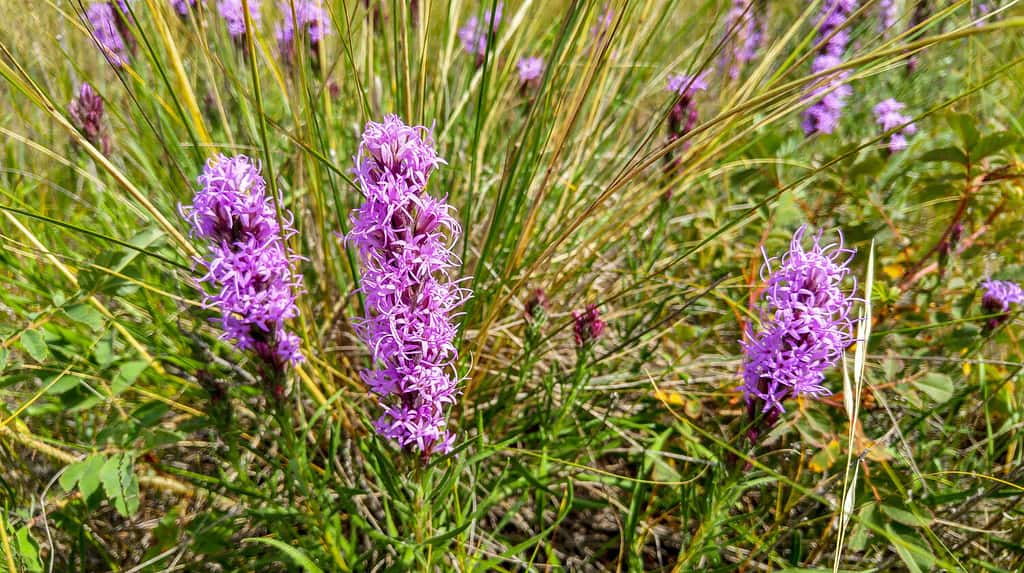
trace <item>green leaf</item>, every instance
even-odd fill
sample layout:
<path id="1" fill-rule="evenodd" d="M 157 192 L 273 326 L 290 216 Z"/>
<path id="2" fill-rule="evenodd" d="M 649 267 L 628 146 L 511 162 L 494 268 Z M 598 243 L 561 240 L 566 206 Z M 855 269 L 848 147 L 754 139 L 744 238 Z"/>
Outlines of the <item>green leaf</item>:
<path id="1" fill-rule="evenodd" d="M 887 525 L 885 529 L 894 549 L 911 572 L 920 573 L 931 570 L 935 563 L 935 557 L 927 547 L 923 545 L 919 538 L 912 533 L 899 534 L 891 525 Z"/>
<path id="2" fill-rule="evenodd" d="M 955 113 L 950 115 L 949 122 L 951 126 L 960 136 L 966 149 L 972 149 L 978 142 L 980 135 L 975 125 L 977 120 L 973 115 L 964 113 Z"/>
<path id="3" fill-rule="evenodd" d="M 26 330 L 22 335 L 20 339 L 21 345 L 36 362 L 42 362 L 47 358 L 48 354 L 47 346 L 43 334 L 37 330 Z"/>
<path id="4" fill-rule="evenodd" d="M 81 384 L 81 379 L 76 376 L 66 375 L 61 377 L 58 381 L 49 386 L 47 390 L 47 394 L 62 394 L 77 387 Z"/>
<path id="5" fill-rule="evenodd" d="M 947 402 L 954 395 L 954 384 L 951 378 L 947 375 L 935 372 L 930 372 L 922 378 L 914 382 L 915 386 L 930 397 L 931 399 L 940 404 Z"/>
<path id="6" fill-rule="evenodd" d="M 304 553 L 300 550 L 279 540 L 268 538 L 257 537 L 243 539 L 243 542 L 252 542 L 259 543 L 274 547 L 279 550 L 292 560 L 295 564 L 301 567 L 307 573 L 323 573 L 321 569 Z"/>
<path id="7" fill-rule="evenodd" d="M 112 392 L 116 395 L 122 392 L 131 385 L 148 366 L 148 363 L 143 361 L 131 361 L 123 363 L 120 367 L 117 374 L 114 378 L 111 385 Z"/>
<path id="8" fill-rule="evenodd" d="M 9 354 L 8 350 L 4 347 L 0 347 L 0 374 L 6 369 Z"/>
<path id="9" fill-rule="evenodd" d="M 973 154 L 979 159 L 991 156 L 1006 148 L 1018 144 L 1021 139 L 1009 131 L 1003 131 L 984 136 L 977 145 L 972 150 Z"/>
<path id="10" fill-rule="evenodd" d="M 100 487 L 101 473 L 103 468 L 107 460 L 103 454 L 93 454 L 81 463 L 86 464 L 78 480 L 78 488 L 84 498 L 88 498 Z"/>
<path id="11" fill-rule="evenodd" d="M 927 526 L 931 523 L 931 519 L 921 514 L 920 509 L 917 513 L 889 505 L 881 505 L 881 511 L 894 521 L 912 527 L 920 527 Z"/>
<path id="12" fill-rule="evenodd" d="M 919 161 L 926 162 L 950 162 L 962 165 L 966 165 L 968 161 L 965 153 L 958 148 L 950 146 L 934 149 L 926 152 L 919 157 Z"/>
<path id="13" fill-rule="evenodd" d="M 103 326 L 104 322 L 104 318 L 97 310 L 90 306 L 85 304 L 78 304 L 64 309 L 65 314 L 74 321 L 85 325 L 89 327 L 94 331 L 100 330 Z"/>
<path id="14" fill-rule="evenodd" d="M 130 517 L 139 509 L 139 489 L 138 480 L 133 468 L 133 459 L 131 455 L 122 453 L 109 458 L 101 469 L 100 474 L 105 493 L 117 511 L 124 517 Z"/>
<path id="15" fill-rule="evenodd" d="M 16 531 L 15 537 L 17 552 L 25 571 L 29 573 L 42 573 L 44 570 L 39 554 L 38 543 L 31 537 L 29 528 L 25 526 Z"/>

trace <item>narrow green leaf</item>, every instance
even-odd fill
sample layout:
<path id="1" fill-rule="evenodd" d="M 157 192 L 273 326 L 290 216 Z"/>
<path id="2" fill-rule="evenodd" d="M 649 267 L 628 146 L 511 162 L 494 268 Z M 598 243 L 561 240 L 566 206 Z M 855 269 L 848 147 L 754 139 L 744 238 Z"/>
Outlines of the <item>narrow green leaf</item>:
<path id="1" fill-rule="evenodd" d="M 944 403 L 951 399 L 954 393 L 954 384 L 951 378 L 945 374 L 934 372 L 930 372 L 920 379 L 914 382 L 915 386 L 930 397 L 931 399 L 940 404 Z"/>
<path id="2" fill-rule="evenodd" d="M 279 550 L 292 560 L 295 564 L 301 567 L 307 573 L 323 573 L 321 569 L 304 553 L 300 550 L 277 539 L 257 537 L 258 538 L 249 538 L 243 539 L 243 542 L 252 542 L 259 543 L 274 547 Z"/>

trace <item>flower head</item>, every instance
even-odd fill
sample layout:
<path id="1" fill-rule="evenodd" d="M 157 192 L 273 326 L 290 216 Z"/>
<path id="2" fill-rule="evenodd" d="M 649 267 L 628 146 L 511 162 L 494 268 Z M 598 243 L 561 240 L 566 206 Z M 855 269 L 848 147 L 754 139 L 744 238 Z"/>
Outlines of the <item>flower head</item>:
<path id="1" fill-rule="evenodd" d="M 503 15 L 503 3 L 499 1 L 493 14 L 490 9 L 485 10 L 482 23 L 476 16 L 471 16 L 458 31 L 459 37 L 465 51 L 470 54 L 478 57 L 478 63 L 487 51 L 488 31 L 488 25 L 490 32 L 496 34 Z"/>
<path id="2" fill-rule="evenodd" d="M 583 312 L 573 311 L 572 315 L 574 320 L 573 331 L 574 329 L 574 339 L 577 345 L 581 347 L 585 346 L 595 341 L 602 336 L 605 330 L 605 324 L 600 317 L 600 312 L 596 304 L 588 304 Z"/>
<path id="3" fill-rule="evenodd" d="M 701 74 L 695 77 L 685 74 L 673 74 L 668 76 L 666 89 L 679 95 L 680 97 L 691 98 L 699 91 L 706 91 L 707 85 L 705 78 L 705 74 Z"/>
<path id="4" fill-rule="evenodd" d="M 821 246 L 821 232 L 813 238 L 811 249 L 804 250 L 803 240 L 806 227 L 801 227 L 793 236 L 789 251 L 777 260 L 768 260 L 762 268 L 762 276 L 768 274 L 763 295 L 762 328 L 757 334 L 749 331 L 743 346 L 746 353 L 743 384 L 739 389 L 744 392 L 752 414 L 759 408 L 766 414 L 776 415 L 784 410 L 782 401 L 802 395 L 819 396 L 832 394 L 823 384 L 826 370 L 837 362 L 843 350 L 852 342 L 851 299 L 841 287 L 849 271 L 848 266 L 855 251 L 843 247 L 841 234 L 838 243 Z M 772 262 L 778 262 L 778 269 L 772 269 Z"/>
<path id="5" fill-rule="evenodd" d="M 734 79 L 738 77 L 743 66 L 753 59 L 763 40 L 764 34 L 764 14 L 758 13 L 762 10 L 757 3 L 750 0 L 733 0 L 726 19 L 725 30 L 732 36 L 729 40 L 729 48 L 722 53 L 723 63 L 728 66 L 728 74 Z"/>
<path id="6" fill-rule="evenodd" d="M 527 84 L 539 80 L 543 73 L 544 67 L 544 63 L 542 57 L 523 57 L 517 63 L 517 67 L 521 84 Z"/>
<path id="7" fill-rule="evenodd" d="M 89 23 L 94 40 L 110 64 L 116 67 L 121 67 L 129 61 L 130 50 L 120 30 L 118 9 L 110 3 L 104 2 L 95 2 L 89 6 L 86 12 L 86 17 Z"/>
<path id="8" fill-rule="evenodd" d="M 668 120 L 668 142 L 670 143 L 684 136 L 694 128 L 699 118 L 697 108 L 694 102 L 695 95 L 700 91 L 706 91 L 707 85 L 704 73 L 694 76 L 679 74 L 668 75 L 666 90 L 677 95 L 677 99 L 670 112 Z M 678 166 L 679 159 L 674 157 L 671 153 L 666 156 L 666 169 L 670 170 Z M 684 149 L 689 147 L 689 141 L 683 143 Z"/>
<path id="9" fill-rule="evenodd" d="M 826 0 L 823 4 L 818 30 L 819 46 L 818 54 L 812 63 L 812 72 L 817 74 L 840 66 L 849 40 L 849 33 L 844 27 L 851 14 L 856 10 L 858 0 Z M 852 94 L 852 88 L 845 82 L 849 72 L 842 71 L 833 74 L 817 81 L 824 83 L 815 87 L 808 98 L 816 101 L 804 112 L 802 127 L 807 136 L 817 133 L 831 134 L 836 128 L 846 99 Z"/>
<path id="10" fill-rule="evenodd" d="M 245 37 L 246 27 L 244 7 L 242 0 L 219 0 L 217 5 L 218 11 L 225 22 L 229 35 L 237 41 Z M 259 26 L 261 20 L 260 11 L 260 0 L 248 0 L 248 10 L 250 18 L 254 26 Z"/>
<path id="11" fill-rule="evenodd" d="M 110 141 L 104 121 L 104 107 L 103 100 L 88 83 L 81 83 L 77 95 L 73 98 L 68 107 L 68 112 L 73 124 L 85 137 L 89 143 L 98 148 L 106 155 L 110 153 Z"/>
<path id="12" fill-rule="evenodd" d="M 396 440 L 402 447 L 416 448 L 423 456 L 450 451 L 454 439 L 445 419 L 445 409 L 456 401 L 457 392 L 455 337 L 458 329 L 452 318 L 470 293 L 450 277 L 459 262 L 450 247 L 462 231 L 445 201 L 425 194 L 429 174 L 443 162 L 435 152 L 430 129 L 405 125 L 396 115 L 387 115 L 382 123 L 368 122 L 355 158 L 355 174 L 366 202 L 351 214 L 352 229 L 344 241 L 354 244 L 359 253 L 362 270 L 361 290 L 366 298 L 366 314 L 353 325 L 369 349 L 374 367 L 361 373 L 362 379 L 384 404 L 384 413 L 375 423 L 375 430 L 382 436 Z"/>
<path id="13" fill-rule="evenodd" d="M 316 53 L 316 48 L 325 36 L 330 34 L 330 20 L 329 15 L 322 5 L 322 0 L 299 0 L 294 3 L 294 20 L 292 10 L 292 3 L 285 1 L 281 3 L 282 21 L 277 25 L 275 34 L 279 48 L 286 58 L 290 59 L 296 28 L 305 30 L 313 53 Z"/>
<path id="14" fill-rule="evenodd" d="M 985 290 L 982 300 L 982 308 L 987 313 L 1000 315 L 990 319 L 987 324 L 989 328 L 995 328 L 1008 319 L 1011 304 L 1024 304 L 1024 289 L 1019 285 L 1011 281 L 986 279 L 981 285 Z"/>
<path id="15" fill-rule="evenodd" d="M 899 113 L 906 105 L 892 98 L 888 98 L 877 104 L 873 110 L 876 117 L 876 123 L 886 132 L 902 127 L 892 134 L 888 145 L 890 152 L 894 153 L 907 147 L 907 137 L 916 133 L 916 127 L 911 121 L 911 117 Z"/>
<path id="16" fill-rule="evenodd" d="M 190 9 L 194 8 L 196 4 L 196 0 L 171 0 L 172 6 L 179 15 L 184 16 L 188 16 Z"/>
<path id="17" fill-rule="evenodd" d="M 180 212 L 191 224 L 191 233 L 208 241 L 208 255 L 198 261 L 207 271 L 200 280 L 213 288 L 204 298 L 204 306 L 221 311 L 222 338 L 233 340 L 239 349 L 252 351 L 278 373 L 288 364 L 302 361 L 298 337 L 285 329 L 284 322 L 299 315 L 295 302 L 296 292 L 301 289 L 301 277 L 292 273 L 291 267 L 299 258 L 286 244 L 287 238 L 295 233 L 291 225 L 291 214 L 285 210 L 283 225 L 279 223 L 272 197 L 268 195 L 259 166 L 246 156 L 220 157 L 209 160 L 198 180 L 199 188 L 192 205 L 181 207 Z"/>

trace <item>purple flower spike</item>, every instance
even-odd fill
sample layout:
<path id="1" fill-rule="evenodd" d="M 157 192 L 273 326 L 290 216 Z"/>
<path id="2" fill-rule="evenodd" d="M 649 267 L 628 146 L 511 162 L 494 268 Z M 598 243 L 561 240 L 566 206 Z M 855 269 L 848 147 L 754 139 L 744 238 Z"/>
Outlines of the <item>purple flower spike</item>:
<path id="1" fill-rule="evenodd" d="M 85 137 L 88 142 L 102 151 L 103 155 L 109 155 L 111 149 L 109 136 L 104 123 L 104 102 L 88 83 L 82 83 L 76 96 L 69 104 L 68 112 L 73 124 Z"/>
<path id="2" fill-rule="evenodd" d="M 243 0 L 219 0 L 217 5 L 218 11 L 225 22 L 229 34 L 234 40 L 239 41 L 245 37 L 246 27 Z M 258 27 L 261 21 L 260 10 L 260 0 L 248 0 L 248 7 L 251 20 L 254 26 Z"/>
<path id="3" fill-rule="evenodd" d="M 878 31 L 884 34 L 894 27 L 899 17 L 899 5 L 896 0 L 880 0 L 878 9 L 879 11 L 879 22 Z"/>
<path id="4" fill-rule="evenodd" d="M 574 338 L 577 346 L 583 347 L 595 341 L 602 336 L 605 330 L 605 324 L 601 319 L 598 307 L 594 304 L 588 304 L 584 312 L 573 311 L 572 315 L 574 320 Z"/>
<path id="5" fill-rule="evenodd" d="M 696 93 L 708 89 L 704 73 L 695 77 L 684 74 L 677 74 L 668 76 L 667 90 L 678 96 L 668 117 L 668 143 L 675 141 L 690 132 L 695 126 L 699 118 L 697 108 L 694 101 Z M 678 159 L 670 152 L 666 157 L 666 170 L 670 171 L 678 166 Z M 689 142 L 684 142 L 683 149 L 689 148 Z"/>
<path id="6" fill-rule="evenodd" d="M 184 17 L 189 15 L 189 11 L 194 8 L 196 4 L 196 0 L 171 0 L 171 4 L 174 9 L 179 15 Z"/>
<path id="7" fill-rule="evenodd" d="M 89 23 L 94 40 L 111 65 L 117 67 L 123 66 L 129 61 L 130 50 L 120 30 L 120 16 L 117 9 L 113 4 L 105 2 L 98 2 L 90 5 L 86 12 L 86 17 Z"/>
<path id="8" fill-rule="evenodd" d="M 430 173 L 444 162 L 435 152 L 431 131 L 422 126 L 408 126 L 396 115 L 387 115 L 383 123 L 367 122 L 356 157 L 354 171 L 366 202 L 351 215 L 352 230 L 344 240 L 358 248 L 362 269 L 361 290 L 365 296 L 366 316 L 353 322 L 357 333 L 370 350 L 373 368 L 360 374 L 372 392 L 380 396 L 385 412 L 373 425 L 381 436 L 395 440 L 403 447 L 417 449 L 424 457 L 451 451 L 454 436 L 447 428 L 444 410 L 455 402 L 458 390 L 454 363 L 458 355 L 454 343 L 458 328 L 452 319 L 470 293 L 450 277 L 460 262 L 450 248 L 462 231 L 444 199 L 435 199 L 424 192 Z"/>
<path id="9" fill-rule="evenodd" d="M 823 384 L 826 370 L 838 361 L 843 350 L 851 344 L 853 323 L 849 315 L 853 300 L 841 289 L 855 251 L 844 247 L 841 234 L 839 242 L 821 246 L 821 231 L 814 237 L 811 250 L 804 250 L 803 241 L 806 226 L 802 226 L 793 236 L 789 251 L 779 258 L 766 261 L 761 270 L 762 278 L 767 274 L 760 331 L 756 334 L 749 330 L 743 346 L 746 354 L 743 385 L 738 388 L 745 394 L 751 420 L 756 419 L 759 409 L 765 416 L 765 426 L 769 428 L 784 410 L 782 403 L 786 399 L 804 395 L 818 397 L 832 394 Z M 755 428 L 750 438 L 755 441 L 758 434 Z M 773 263 L 778 263 L 778 268 L 772 269 Z"/>
<path id="10" fill-rule="evenodd" d="M 490 23 L 490 29 L 492 33 L 496 34 L 503 15 L 503 2 L 498 2 L 492 18 L 492 13 L 489 9 L 484 12 L 482 23 L 476 16 L 471 16 L 459 30 L 458 34 L 464 49 L 468 54 L 476 56 L 477 66 L 481 65 L 487 50 L 488 32 L 488 23 Z"/>
<path id="11" fill-rule="evenodd" d="M 209 160 L 198 180 L 199 188 L 192 205 L 180 207 L 180 214 L 192 224 L 191 234 L 209 241 L 208 257 L 197 261 L 208 272 L 199 280 L 209 285 L 214 292 L 205 296 L 203 306 L 221 311 L 222 339 L 232 339 L 239 350 L 251 350 L 278 375 L 289 365 L 303 361 L 299 337 L 285 329 L 284 322 L 299 315 L 294 299 L 301 288 L 301 275 L 292 274 L 291 268 L 300 258 L 286 244 L 286 239 L 295 233 L 290 212 L 284 211 L 283 226 L 279 224 L 272 197 L 268 196 L 259 166 L 246 156 L 220 157 Z M 282 386 L 274 386 L 275 392 L 284 391 Z"/>
<path id="12" fill-rule="evenodd" d="M 886 132 L 904 126 L 892 134 L 888 146 L 890 153 L 895 153 L 906 148 L 908 144 L 907 137 L 917 132 L 914 124 L 910 123 L 912 118 L 899 113 L 906 105 L 892 98 L 888 98 L 877 104 L 873 110 L 876 117 L 876 123 Z"/>
<path id="13" fill-rule="evenodd" d="M 727 15 L 725 26 L 726 33 L 732 35 L 729 39 L 729 49 L 725 50 L 722 55 L 723 64 L 728 70 L 729 76 L 734 79 L 739 77 L 742 67 L 753 59 L 761 45 L 765 34 L 764 25 L 764 14 L 758 13 L 764 9 L 754 0 L 733 0 L 730 10 Z"/>
<path id="14" fill-rule="evenodd" d="M 542 58 L 538 57 L 523 57 L 517 63 L 517 67 L 521 84 L 526 85 L 539 81 L 544 71 L 544 63 Z"/>
<path id="15" fill-rule="evenodd" d="M 982 300 L 982 309 L 989 314 L 1000 314 L 990 319 L 987 324 L 989 328 L 995 328 L 1008 319 L 1011 304 L 1024 304 L 1024 289 L 1019 285 L 1011 281 L 986 279 L 981 285 L 985 290 Z"/>
<path id="16" fill-rule="evenodd" d="M 317 47 L 326 35 L 330 34 L 330 20 L 328 12 L 324 9 L 322 0 L 299 0 L 294 3 L 294 19 L 293 21 L 291 3 L 287 1 L 280 2 L 280 9 L 283 16 L 282 22 L 277 25 L 275 35 L 280 49 L 286 60 L 291 60 L 295 29 L 305 29 L 308 38 L 311 54 L 317 54 Z"/>
<path id="17" fill-rule="evenodd" d="M 818 35 L 820 46 L 818 54 L 812 63 L 812 72 L 817 74 L 841 65 L 843 56 L 849 39 L 849 33 L 844 27 L 850 16 L 857 8 L 857 0 L 826 0 L 822 6 L 822 14 L 819 21 Z M 831 134 L 836 128 L 846 99 L 852 94 L 852 88 L 844 82 L 849 74 L 845 71 L 836 73 L 827 78 L 826 83 L 815 88 L 810 95 L 809 99 L 817 100 L 805 111 L 802 127 L 807 136 L 817 133 Z"/>

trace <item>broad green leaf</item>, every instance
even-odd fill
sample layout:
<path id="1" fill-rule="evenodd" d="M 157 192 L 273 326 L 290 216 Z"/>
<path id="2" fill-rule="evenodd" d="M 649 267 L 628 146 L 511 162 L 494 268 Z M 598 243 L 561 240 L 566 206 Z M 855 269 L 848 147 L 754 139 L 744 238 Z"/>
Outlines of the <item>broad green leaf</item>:
<path id="1" fill-rule="evenodd" d="M 920 511 L 916 514 L 908 510 L 888 505 L 881 505 L 882 512 L 896 522 L 913 527 L 918 527 L 927 526 L 932 522 L 929 518 L 923 515 L 919 515 Z"/>
<path id="2" fill-rule="evenodd" d="M 32 538 L 28 526 L 23 526 L 16 532 L 15 537 L 17 552 L 25 572 L 30 573 L 42 573 L 44 569 L 40 558 L 38 545 L 34 538 Z"/>
<path id="3" fill-rule="evenodd" d="M 243 539 L 243 542 L 252 542 L 259 543 L 274 547 L 282 552 L 296 564 L 302 568 L 305 573 L 323 573 L 321 569 L 303 552 L 299 549 L 279 540 L 270 538 L 257 537 Z"/>
<path id="4" fill-rule="evenodd" d="M 935 372 L 930 372 L 920 379 L 914 382 L 915 386 L 930 397 L 931 399 L 940 404 L 947 402 L 954 395 L 954 384 L 951 378 L 947 375 Z"/>
<path id="5" fill-rule="evenodd" d="M 114 378 L 111 385 L 112 392 L 116 395 L 122 392 L 131 385 L 148 366 L 147 362 L 141 361 L 131 361 L 123 363 L 120 367 L 117 374 Z"/>
<path id="6" fill-rule="evenodd" d="M 100 330 L 103 326 L 104 322 L 103 316 L 94 308 L 85 304 L 77 304 L 64 309 L 65 314 L 74 321 L 85 325 L 96 331 Z"/>
<path id="7" fill-rule="evenodd" d="M 967 164 L 967 157 L 963 151 L 958 148 L 950 146 L 934 149 L 926 152 L 919 157 L 919 161 L 926 162 L 950 162 L 965 165 Z"/>
<path id="8" fill-rule="evenodd" d="M 76 387 L 81 384 L 81 379 L 76 376 L 68 375 L 64 375 L 59 380 L 48 387 L 47 393 L 52 394 L 62 394 Z"/>
<path id="9" fill-rule="evenodd" d="M 5 370 L 7 364 L 9 353 L 6 348 L 0 347 L 0 374 Z"/>
<path id="10" fill-rule="evenodd" d="M 109 458 L 103 466 L 99 474 L 107 497 L 118 512 L 125 517 L 131 517 L 139 508 L 139 487 L 137 477 L 134 472 L 132 455 L 122 453 Z"/>
<path id="11" fill-rule="evenodd" d="M 82 462 L 85 466 L 78 480 L 78 486 L 83 498 L 88 498 L 100 487 L 102 469 L 108 459 L 102 454 L 97 453 L 90 456 Z"/>
<path id="12" fill-rule="evenodd" d="M 1006 148 L 1019 143 L 1021 138 L 1010 132 L 1003 131 L 984 136 L 971 152 L 980 159 L 993 155 Z"/>
<path id="13" fill-rule="evenodd" d="M 22 335 L 20 339 L 21 345 L 35 361 L 42 362 L 47 358 L 48 352 L 44 336 L 39 330 L 26 330 Z"/>

